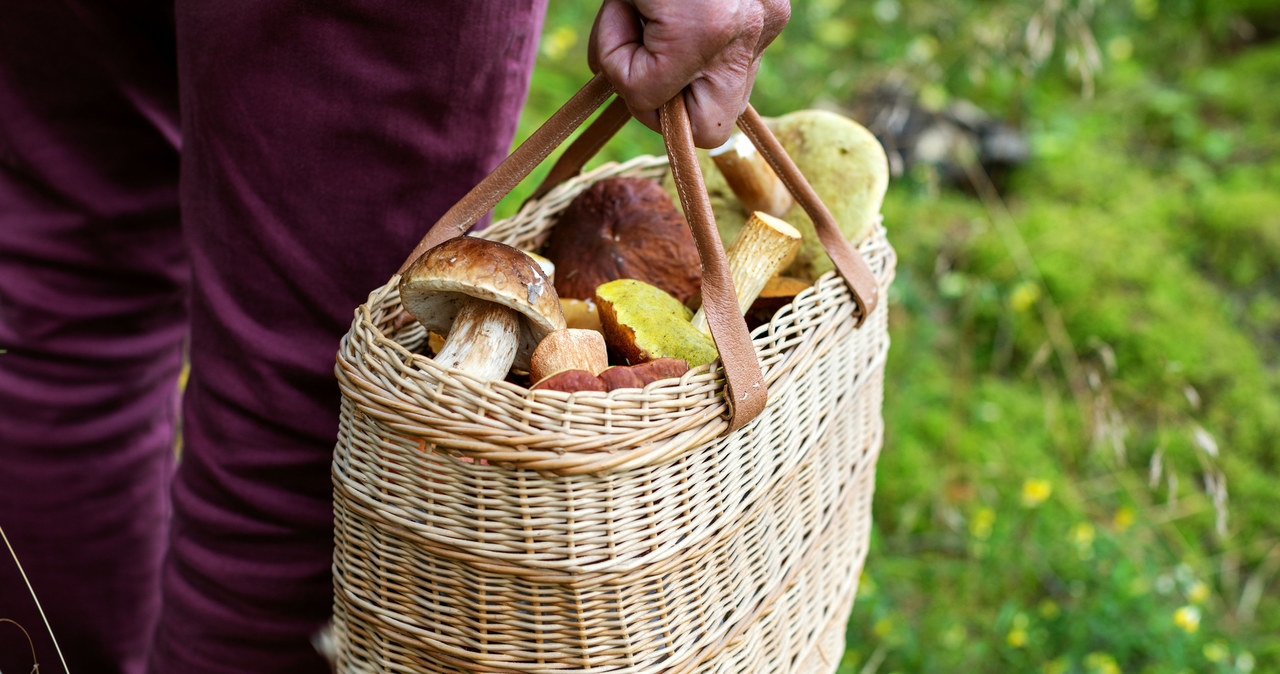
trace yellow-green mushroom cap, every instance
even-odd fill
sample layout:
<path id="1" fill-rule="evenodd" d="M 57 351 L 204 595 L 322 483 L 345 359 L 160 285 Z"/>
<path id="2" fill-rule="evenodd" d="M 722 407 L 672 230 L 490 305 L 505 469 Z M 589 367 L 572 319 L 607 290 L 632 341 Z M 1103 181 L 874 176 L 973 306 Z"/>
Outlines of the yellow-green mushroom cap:
<path id="1" fill-rule="evenodd" d="M 689 323 L 694 313 L 671 295 L 652 285 L 632 279 L 621 279 L 599 285 L 596 290 L 596 303 L 609 347 L 629 364 L 633 365 L 664 357 L 682 359 L 692 368 L 714 361 L 719 355 L 712 339 Z"/>

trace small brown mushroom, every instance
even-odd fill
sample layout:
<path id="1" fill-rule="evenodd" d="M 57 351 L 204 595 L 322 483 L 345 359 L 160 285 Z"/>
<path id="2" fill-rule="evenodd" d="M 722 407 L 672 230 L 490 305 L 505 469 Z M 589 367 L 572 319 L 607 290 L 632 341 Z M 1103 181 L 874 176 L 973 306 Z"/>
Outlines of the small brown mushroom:
<path id="1" fill-rule="evenodd" d="M 562 370 L 543 379 L 530 388 L 532 390 L 552 390 L 570 393 L 586 391 L 609 391 L 631 388 L 643 388 L 653 382 L 680 377 L 688 371 L 689 367 L 683 360 L 672 358 L 661 358 L 641 364 L 630 366 L 613 366 L 602 371 L 599 376 L 593 375 L 588 370 L 574 369 Z"/>
<path id="2" fill-rule="evenodd" d="M 604 392 L 608 390 L 604 382 L 597 376 L 585 370 L 573 369 L 560 371 L 542 379 L 529 388 L 532 390 L 551 390 L 572 393 L 584 391 L 595 391 Z"/>
<path id="3" fill-rule="evenodd" d="M 747 137 L 740 132 L 734 134 L 725 144 L 708 152 L 710 156 L 747 213 L 760 211 L 776 217 L 784 217 L 796 202 L 785 185 Z"/>
<path id="4" fill-rule="evenodd" d="M 600 284 L 623 278 L 638 279 L 660 288 L 684 302 L 700 288 L 701 268 L 695 242 L 684 216 L 661 186 L 649 180 L 638 178 L 612 178 L 599 181 L 575 198 L 560 215 L 550 234 L 544 253 L 557 267 L 556 290 L 564 298 L 589 299 Z"/>
<path id="5" fill-rule="evenodd" d="M 625 388 L 643 388 L 649 384 L 660 380 L 680 377 L 689 370 L 688 364 L 682 359 L 664 357 L 649 361 L 638 365 L 609 367 L 600 373 L 599 377 L 610 391 Z"/>
<path id="6" fill-rule="evenodd" d="M 769 279 L 788 265 L 801 244 L 802 238 L 800 232 L 786 222 L 762 212 L 755 212 L 748 220 L 727 252 L 727 260 L 740 311 L 745 314 Z M 709 332 L 704 310 L 699 309 L 690 322 L 697 328 Z"/>
<path id="7" fill-rule="evenodd" d="M 605 340 L 601 333 L 593 330 L 565 328 L 551 333 L 541 341 L 532 354 L 529 375 L 531 380 L 537 382 L 549 375 L 564 370 L 585 370 L 596 376 L 609 365 Z"/>
<path id="8" fill-rule="evenodd" d="M 457 368 L 483 380 L 501 380 L 514 365 L 523 369 L 529 366 L 530 355 L 538 343 L 548 334 L 565 326 L 557 295 L 545 274 L 528 255 L 510 246 L 474 237 L 458 237 L 446 241 L 424 253 L 403 274 L 398 288 L 405 307 L 427 330 L 448 334 L 435 360 L 447 366 Z"/>

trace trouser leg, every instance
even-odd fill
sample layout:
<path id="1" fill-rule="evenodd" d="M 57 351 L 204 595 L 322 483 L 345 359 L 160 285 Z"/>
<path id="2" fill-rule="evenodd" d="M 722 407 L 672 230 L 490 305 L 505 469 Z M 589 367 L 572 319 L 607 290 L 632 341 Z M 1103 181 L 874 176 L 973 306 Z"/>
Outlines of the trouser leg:
<path id="1" fill-rule="evenodd" d="M 185 328 L 186 264 L 177 211 L 177 94 L 172 37 L 163 3 L 132 2 L 126 16 L 97 16 L 65 2 L 8 0 L 0 7 L 0 351 L 0 451 L 0 523 L 32 582 L 73 673 L 140 674 L 159 607 L 158 579 L 168 514 L 167 491 L 172 468 L 178 379 Z M 8 552 L 0 546 L 0 618 L 16 619 L 35 638 L 41 673 L 63 672 L 44 626 Z M 31 672 L 31 649 L 17 627 L 0 623 L 0 672 Z"/>
<path id="2" fill-rule="evenodd" d="M 153 670 L 174 673 L 323 671 L 307 640 L 331 611 L 332 504 L 329 466 L 337 429 L 338 395 L 332 372 L 338 343 L 367 292 L 386 282 L 428 226 L 506 153 L 523 102 L 541 23 L 542 2 L 271 2 L 239 0 L 178 0 L 177 19 L 184 135 L 182 204 L 193 268 L 191 377 L 184 405 L 185 451 L 175 484 L 173 540 L 164 573 L 164 610 L 155 642 Z"/>

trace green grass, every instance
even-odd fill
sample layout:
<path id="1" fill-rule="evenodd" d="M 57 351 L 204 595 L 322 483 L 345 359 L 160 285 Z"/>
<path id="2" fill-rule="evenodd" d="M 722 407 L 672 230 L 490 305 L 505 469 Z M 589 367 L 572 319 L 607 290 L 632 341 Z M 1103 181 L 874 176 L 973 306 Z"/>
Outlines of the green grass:
<path id="1" fill-rule="evenodd" d="M 890 305 L 893 341 L 886 384 L 886 441 L 878 474 L 873 541 L 840 672 L 1280 672 L 1280 489 L 1276 489 L 1280 430 L 1280 106 L 1280 45 L 1242 41 L 1241 25 L 1276 23 L 1276 11 L 1262 1 L 1151 0 L 1111 3 L 1069 0 L 1051 15 L 1042 3 L 963 0 L 924 3 L 815 1 L 795 4 L 793 22 L 767 56 L 753 100 L 765 114 L 850 102 L 860 84 L 891 74 L 916 82 L 930 105 L 965 96 L 1028 130 L 1035 155 L 999 197 L 982 200 L 939 188 L 926 170 L 893 183 L 883 212 L 901 262 Z M 586 81 L 585 44 L 595 3 L 579 0 L 552 7 L 521 137 Z M 604 154 L 609 160 L 662 152 L 657 136 L 633 124 Z M 1026 39 L 1031 21 L 1039 21 L 1054 41 Z M 510 213 L 532 184 L 505 201 L 498 213 Z"/>

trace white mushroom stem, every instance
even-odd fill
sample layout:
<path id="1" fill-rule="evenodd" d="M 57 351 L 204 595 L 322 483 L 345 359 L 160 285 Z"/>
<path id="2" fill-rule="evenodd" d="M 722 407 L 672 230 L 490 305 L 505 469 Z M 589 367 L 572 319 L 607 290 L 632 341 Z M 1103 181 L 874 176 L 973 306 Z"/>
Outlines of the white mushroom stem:
<path id="1" fill-rule="evenodd" d="M 468 298 L 458 312 L 443 345 L 434 359 L 441 364 L 462 370 L 481 380 L 500 380 L 506 377 L 514 361 L 519 342 L 519 313 L 502 305 L 478 299 Z"/>
<path id="2" fill-rule="evenodd" d="M 747 212 L 760 211 L 781 218 L 794 206 L 794 200 L 784 184 L 746 136 L 736 132 L 725 144 L 710 151 L 710 155 L 732 190 Z"/>
<path id="3" fill-rule="evenodd" d="M 754 212 L 740 231 L 737 238 L 727 252 L 727 260 L 741 314 L 745 314 L 770 278 L 774 276 L 790 263 L 801 243 L 802 235 L 796 228 L 782 220 L 761 212 Z M 704 311 L 700 308 L 691 321 L 695 327 L 709 334 L 709 329 Z"/>

